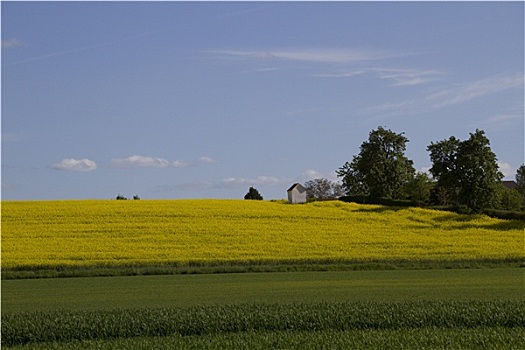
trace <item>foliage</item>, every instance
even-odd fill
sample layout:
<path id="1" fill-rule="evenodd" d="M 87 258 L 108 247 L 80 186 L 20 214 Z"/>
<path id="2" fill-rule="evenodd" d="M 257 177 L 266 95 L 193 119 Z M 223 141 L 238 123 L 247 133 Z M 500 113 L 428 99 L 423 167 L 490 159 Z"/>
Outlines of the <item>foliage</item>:
<path id="1" fill-rule="evenodd" d="M 354 156 L 351 163 L 346 163 L 341 167 L 337 173 L 343 179 L 343 186 L 346 190 L 348 195 L 368 195 L 374 198 L 384 197 L 396 199 L 404 199 L 406 196 L 406 187 L 409 181 L 413 178 L 415 171 L 413 167 L 413 162 L 405 156 L 406 144 L 409 140 L 402 134 L 398 134 L 379 126 L 378 129 L 370 132 L 368 141 L 363 142 L 360 147 L 360 153 Z"/>
<path id="2" fill-rule="evenodd" d="M 430 153 L 432 164 L 430 172 L 437 181 L 440 204 L 454 203 L 467 206 L 470 210 L 478 212 L 485 208 L 490 208 L 497 205 L 496 198 L 499 184 L 503 176 L 498 170 L 496 155 L 491 151 L 489 141 L 483 130 L 476 130 L 475 134 L 470 132 L 470 138 L 462 142 L 453 136 L 448 139 L 429 145 L 427 149 Z"/>
<path id="3" fill-rule="evenodd" d="M 253 187 L 250 187 L 248 192 L 244 197 L 245 200 L 263 200 L 263 198 L 259 191 Z"/>
<path id="4" fill-rule="evenodd" d="M 498 220 L 479 215 L 466 216 L 453 213 L 415 208 L 393 208 L 374 205 L 362 205 L 338 201 L 316 202 L 300 206 L 293 206 L 266 201 L 220 200 L 176 200 L 106 201 L 2 201 L 2 270 L 52 270 L 75 267 L 163 265 L 178 266 L 207 266 L 217 264 L 313 263 L 317 262 L 334 263 L 347 261 L 362 262 L 393 260 L 421 261 L 524 258 L 523 243 L 524 222 Z"/>
<path id="5" fill-rule="evenodd" d="M 335 199 L 341 197 L 344 193 L 342 187 L 339 183 L 331 181 L 325 178 L 315 178 L 317 179 L 307 181 L 304 185 L 307 191 L 307 196 L 309 200 L 320 200 Z"/>
<path id="6" fill-rule="evenodd" d="M 120 339 L 136 337 L 195 336 L 244 333 L 249 332 L 280 332 L 356 331 L 428 329 L 471 329 L 488 328 L 509 329 L 520 328 L 522 336 L 525 326 L 525 301 L 450 301 L 444 302 L 412 301 L 410 302 L 334 302 L 283 304 L 257 304 L 227 305 L 181 308 L 133 309 L 81 311 L 57 311 L 2 314 L 2 346 L 8 346 L 47 342 L 61 342 L 106 339 Z"/>
<path id="7" fill-rule="evenodd" d="M 515 177 L 519 193 L 522 195 L 522 202 L 525 207 L 525 164 L 522 164 L 517 170 L 516 176 Z"/>
<path id="8" fill-rule="evenodd" d="M 455 176 L 458 171 L 457 161 L 457 157 L 460 141 L 453 136 L 448 139 L 435 143 L 432 142 L 427 148 L 430 153 L 430 158 L 432 163 L 432 167 L 429 170 L 435 179 L 437 179 L 436 195 L 438 200 L 438 204 L 447 205 L 451 203 L 455 198 L 458 188 L 457 180 Z"/>
<path id="9" fill-rule="evenodd" d="M 512 211 L 519 211 L 522 207 L 523 201 L 522 196 L 517 190 L 507 188 L 501 184 L 498 188 L 496 194 L 496 204 L 493 206 L 498 209 Z"/>
<path id="10" fill-rule="evenodd" d="M 419 204 L 428 204 L 430 201 L 432 191 L 435 187 L 435 183 L 431 180 L 427 174 L 422 172 L 418 172 L 415 176 L 407 185 L 407 193 L 409 198 Z"/>

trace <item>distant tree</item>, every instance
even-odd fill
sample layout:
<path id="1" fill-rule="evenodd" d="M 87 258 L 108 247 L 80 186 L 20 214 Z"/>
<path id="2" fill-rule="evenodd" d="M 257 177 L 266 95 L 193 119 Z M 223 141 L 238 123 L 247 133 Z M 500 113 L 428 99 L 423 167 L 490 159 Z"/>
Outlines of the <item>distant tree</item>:
<path id="1" fill-rule="evenodd" d="M 118 194 L 116 198 L 118 200 L 126 200 L 128 199 L 124 196 L 120 194 Z"/>
<path id="2" fill-rule="evenodd" d="M 406 198 L 407 192 L 406 193 L 408 183 L 413 179 L 415 172 L 412 161 L 405 156 L 406 144 L 409 140 L 404 135 L 404 133 L 397 134 L 382 127 L 378 127 L 378 129 L 370 132 L 368 141 L 363 142 L 360 148 L 360 153 L 354 156 L 351 163 L 347 162 L 337 172 L 338 176 L 342 178 L 343 186 L 348 195 L 368 195 L 372 198 L 376 198 L 383 197 L 397 199 L 402 199 Z"/>
<path id="3" fill-rule="evenodd" d="M 434 189 L 435 185 L 434 181 L 424 172 L 418 172 L 412 180 L 408 183 L 407 188 L 407 193 L 409 198 L 414 201 L 420 204 L 428 204 L 430 201 L 432 190 Z"/>
<path id="4" fill-rule="evenodd" d="M 469 140 L 461 141 L 453 137 L 430 145 L 427 149 L 430 153 L 430 157 L 433 164 L 430 171 L 437 183 L 437 187 L 443 197 L 449 202 L 467 206 L 470 210 L 476 211 L 497 206 L 497 194 L 503 175 L 498 169 L 496 156 L 490 149 L 490 142 L 481 129 L 471 134 Z"/>
<path id="5" fill-rule="evenodd" d="M 244 197 L 244 199 L 249 200 L 263 200 L 263 198 L 259 191 L 253 187 L 250 187 L 248 192 Z"/>
<path id="6" fill-rule="evenodd" d="M 134 195 L 133 198 L 135 200 L 140 200 L 140 197 L 138 195 Z"/>
<path id="7" fill-rule="evenodd" d="M 344 191 L 342 187 L 339 183 L 331 181 L 325 178 L 315 178 L 317 179 L 307 181 L 304 185 L 307 191 L 307 196 L 309 200 L 322 200 L 338 198 L 344 195 Z"/>

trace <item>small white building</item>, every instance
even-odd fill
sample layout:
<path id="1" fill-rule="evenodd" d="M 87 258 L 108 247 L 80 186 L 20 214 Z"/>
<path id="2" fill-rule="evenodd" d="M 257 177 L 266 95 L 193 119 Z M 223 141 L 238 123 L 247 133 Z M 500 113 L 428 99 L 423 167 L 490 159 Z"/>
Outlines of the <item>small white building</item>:
<path id="1" fill-rule="evenodd" d="M 307 191 L 305 187 L 299 183 L 295 183 L 287 190 L 288 198 L 289 202 L 293 204 L 298 203 L 305 203 L 307 200 Z"/>

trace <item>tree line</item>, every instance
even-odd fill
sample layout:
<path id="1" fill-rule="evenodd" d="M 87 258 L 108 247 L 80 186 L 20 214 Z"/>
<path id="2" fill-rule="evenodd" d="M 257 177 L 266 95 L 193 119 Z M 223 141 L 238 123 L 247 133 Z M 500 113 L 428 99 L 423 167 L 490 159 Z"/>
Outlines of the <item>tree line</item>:
<path id="1" fill-rule="evenodd" d="M 342 179 L 342 184 L 322 178 L 307 181 L 304 185 L 307 191 L 307 200 L 320 200 L 335 199 L 344 196 L 348 199 L 364 203 L 378 203 L 385 204 L 409 200 L 411 204 L 453 207 L 465 212 L 480 212 L 485 209 L 512 210 L 525 210 L 525 164 L 520 166 L 516 174 L 517 190 L 507 188 L 502 184 L 503 175 L 499 170 L 495 153 L 490 149 L 490 142 L 484 131 L 478 129 L 465 140 L 460 140 L 453 136 L 441 141 L 431 142 L 427 148 L 432 164 L 429 173 L 416 171 L 411 160 L 405 154 L 408 138 L 402 133 L 396 133 L 381 126 L 369 133 L 369 138 L 361 144 L 359 154 L 354 155 L 351 162 L 347 162 L 336 171 L 338 177 Z M 255 187 L 250 188 L 244 199 L 263 200 L 262 196 Z"/>
<path id="2" fill-rule="evenodd" d="M 408 138 L 402 133 L 396 133 L 381 127 L 370 132 L 368 140 L 361 144 L 359 154 L 354 155 L 351 162 L 347 162 L 335 172 L 342 180 L 342 186 L 348 196 L 359 196 L 372 201 L 381 198 L 397 200 L 410 200 L 423 204 L 463 207 L 466 211 L 478 212 L 485 209 L 522 210 L 525 200 L 525 165 L 521 165 L 516 174 L 516 181 L 518 185 L 518 191 L 505 188 L 502 183 L 503 174 L 499 171 L 496 156 L 490 147 L 490 142 L 483 131 L 478 129 L 466 140 L 460 140 L 453 136 L 448 139 L 431 143 L 427 148 L 433 166 L 429 170 L 432 177 L 423 172 L 416 172 L 413 166 L 413 161 L 407 158 L 405 154 Z"/>

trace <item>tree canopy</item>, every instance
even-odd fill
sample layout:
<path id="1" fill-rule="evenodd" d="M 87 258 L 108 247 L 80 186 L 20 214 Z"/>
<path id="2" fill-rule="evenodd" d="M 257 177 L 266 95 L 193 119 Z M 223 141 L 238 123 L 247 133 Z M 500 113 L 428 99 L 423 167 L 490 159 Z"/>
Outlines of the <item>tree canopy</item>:
<path id="1" fill-rule="evenodd" d="M 352 162 L 346 162 L 337 172 L 338 176 L 342 178 L 343 186 L 348 195 L 362 195 L 377 198 L 383 197 L 397 199 L 404 199 L 407 195 L 407 184 L 413 179 L 415 172 L 412 161 L 405 156 L 406 144 L 409 140 L 405 137 L 403 133 L 398 134 L 379 126 L 378 129 L 370 132 L 368 141 L 363 142 L 360 147 L 360 153 L 354 156 Z"/>
<path id="2" fill-rule="evenodd" d="M 336 198 L 341 197 L 344 193 L 342 187 L 339 183 L 333 182 L 325 178 L 315 178 L 317 179 L 307 181 L 304 185 L 306 189 L 308 199 L 323 200 Z"/>
<path id="3" fill-rule="evenodd" d="M 483 131 L 477 129 L 475 133 L 470 133 L 469 140 L 461 141 L 452 136 L 447 140 L 431 143 L 427 149 L 430 153 L 432 164 L 430 172 L 437 181 L 437 190 L 441 195 L 442 204 L 454 203 L 466 206 L 475 211 L 496 206 L 498 188 L 504 175 L 499 172 L 496 155 L 491 151 L 490 142 Z"/>

